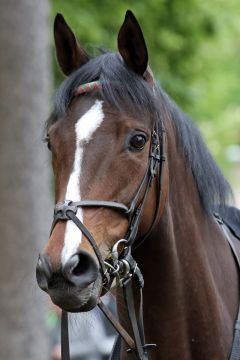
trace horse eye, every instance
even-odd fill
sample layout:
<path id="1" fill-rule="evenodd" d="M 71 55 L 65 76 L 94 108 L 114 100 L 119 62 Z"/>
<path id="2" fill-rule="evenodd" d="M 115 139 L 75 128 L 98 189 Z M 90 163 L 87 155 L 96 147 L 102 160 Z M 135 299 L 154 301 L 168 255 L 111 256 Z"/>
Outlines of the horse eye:
<path id="1" fill-rule="evenodd" d="M 49 135 L 47 135 L 44 140 L 45 143 L 46 141 L 48 149 L 51 151 L 51 148 L 50 139 Z"/>
<path id="2" fill-rule="evenodd" d="M 130 140 L 130 150 L 135 151 L 139 151 L 143 150 L 144 147 L 146 143 L 147 139 L 145 135 L 143 134 L 135 134 Z"/>

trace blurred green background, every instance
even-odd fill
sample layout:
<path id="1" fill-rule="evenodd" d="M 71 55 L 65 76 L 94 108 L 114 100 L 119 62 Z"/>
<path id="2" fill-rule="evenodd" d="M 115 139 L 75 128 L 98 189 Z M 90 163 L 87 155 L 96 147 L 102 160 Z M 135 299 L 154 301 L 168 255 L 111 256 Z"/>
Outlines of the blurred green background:
<path id="1" fill-rule="evenodd" d="M 117 34 L 127 9 L 131 9 L 135 14 L 141 25 L 149 51 L 150 64 L 156 77 L 165 89 L 183 110 L 189 114 L 198 124 L 211 151 L 224 173 L 238 192 L 240 172 L 240 100 L 239 96 L 240 86 L 240 23 L 239 19 L 240 5 L 239 0 L 184 0 L 113 1 L 107 0 L 73 0 L 69 1 L 61 0 L 52 0 L 52 23 L 56 13 L 61 12 L 74 31 L 81 43 L 91 53 L 95 51 L 94 46 L 116 50 L 116 44 Z M 62 77 L 55 60 L 53 42 L 52 37 L 53 64 L 56 87 L 60 83 Z"/>

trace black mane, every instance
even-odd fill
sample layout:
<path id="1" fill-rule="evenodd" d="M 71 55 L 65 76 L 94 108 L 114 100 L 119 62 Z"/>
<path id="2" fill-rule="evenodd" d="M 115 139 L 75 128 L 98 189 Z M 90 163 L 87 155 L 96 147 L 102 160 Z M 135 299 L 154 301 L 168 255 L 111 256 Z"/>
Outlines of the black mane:
<path id="1" fill-rule="evenodd" d="M 123 105 L 128 105 L 129 109 L 136 112 L 136 110 L 141 111 L 144 109 L 152 113 L 152 112 L 156 111 L 155 104 L 155 100 L 152 95 L 152 90 L 145 81 L 130 70 L 126 68 L 119 54 L 108 52 L 94 58 L 93 58 L 70 76 L 62 83 L 57 92 L 55 99 L 55 103 L 53 117 L 56 118 L 65 114 L 72 100 L 74 91 L 79 85 L 97 80 L 101 81 L 101 95 L 105 101 L 118 108 L 121 109 Z"/>
<path id="2" fill-rule="evenodd" d="M 160 95 L 168 112 L 176 130 L 177 138 L 179 146 L 182 150 L 185 156 L 187 163 L 191 170 L 198 190 L 203 207 L 208 213 L 212 213 L 217 212 L 224 216 L 226 210 L 226 206 L 233 200 L 233 196 L 231 188 L 209 151 L 198 129 L 190 118 L 178 108 L 176 104 L 161 90 Z"/>
<path id="3" fill-rule="evenodd" d="M 56 94 L 53 116 L 48 120 L 47 127 L 57 120 L 59 116 L 63 116 L 66 112 L 72 100 L 74 91 L 79 85 L 97 80 L 101 82 L 101 88 L 100 90 L 103 100 L 120 109 L 122 108 L 123 104 L 133 111 L 146 111 L 161 119 L 161 108 L 165 108 L 173 122 L 175 127 L 179 146 L 182 150 L 185 156 L 187 163 L 191 170 L 196 183 L 202 205 L 207 213 L 211 213 L 220 209 L 223 211 L 231 197 L 231 188 L 213 159 L 206 146 L 198 130 L 189 117 L 185 115 L 165 93 L 161 88 L 159 84 L 155 84 L 154 89 L 142 78 L 126 68 L 119 54 L 113 53 L 105 53 L 92 59 L 87 63 L 75 72 L 62 83 Z"/>

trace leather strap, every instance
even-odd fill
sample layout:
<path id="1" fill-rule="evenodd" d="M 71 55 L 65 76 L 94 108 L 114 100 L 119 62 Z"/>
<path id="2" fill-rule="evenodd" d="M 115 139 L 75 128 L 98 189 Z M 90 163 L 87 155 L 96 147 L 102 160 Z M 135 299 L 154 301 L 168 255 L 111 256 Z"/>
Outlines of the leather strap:
<path id="1" fill-rule="evenodd" d="M 135 344 L 134 341 L 130 335 L 129 335 L 118 321 L 116 321 L 115 317 L 108 308 L 102 301 L 99 301 L 98 306 L 111 323 L 116 330 L 129 347 L 129 348 L 133 349 L 135 348 Z"/>
<path id="2" fill-rule="evenodd" d="M 240 305 L 239 303 L 237 318 L 235 322 L 234 331 L 233 343 L 229 360 L 240 360 Z M 238 268 L 239 272 L 240 270 L 240 260 L 238 255 L 234 244 L 228 233 L 228 229 L 226 225 L 223 223 L 221 225 L 224 232 L 226 236 L 226 238 L 229 244 L 237 264 Z"/>
<path id="3" fill-rule="evenodd" d="M 85 226 L 79 219 L 72 211 L 67 211 L 67 216 L 68 216 L 70 220 L 72 220 L 75 224 L 86 237 L 88 240 L 94 251 L 100 265 L 100 269 L 103 277 L 104 278 L 106 274 L 106 269 L 102 256 L 98 247 L 94 239 L 91 234 Z"/>
<path id="4" fill-rule="evenodd" d="M 62 311 L 61 322 L 61 359 L 64 360 L 70 360 L 69 342 L 68 323 L 68 313 L 64 311 Z"/>
<path id="5" fill-rule="evenodd" d="M 229 359 L 230 360 L 240 360 L 240 320 L 236 320 L 234 330 L 234 338 L 232 347 L 231 352 Z"/>
<path id="6" fill-rule="evenodd" d="M 160 208 L 162 201 L 162 191 L 163 185 L 164 167 L 166 159 L 165 148 L 165 144 L 166 138 L 165 140 L 166 135 L 165 131 L 162 127 L 161 131 L 160 152 L 159 170 L 158 173 L 158 180 L 157 187 L 158 185 L 157 194 L 158 194 L 156 198 L 156 206 L 154 215 L 152 223 L 146 234 L 135 244 L 134 245 L 134 250 L 140 246 L 148 237 L 151 233 L 154 228 L 155 228 L 156 224 L 159 219 Z"/>
<path id="7" fill-rule="evenodd" d="M 144 349 L 144 344 L 142 341 L 144 340 L 143 329 L 140 330 L 140 329 L 136 316 L 135 310 L 134 301 L 131 282 L 129 277 L 123 284 L 123 287 L 124 297 L 128 313 L 129 318 L 134 336 L 135 344 L 136 344 L 136 348 L 135 350 L 139 359 L 143 360 L 147 360 L 148 358 L 147 354 Z M 131 352 L 134 349 L 130 348 Z"/>
<path id="8" fill-rule="evenodd" d="M 93 200 L 83 200 L 75 202 L 74 201 L 75 206 L 80 207 L 104 207 L 116 209 L 122 211 L 126 214 L 130 214 L 130 208 L 128 208 L 125 204 L 116 202 L 115 201 L 111 201 Z"/>
<path id="9" fill-rule="evenodd" d="M 240 360 L 240 305 L 239 303 L 237 318 L 235 322 L 234 330 L 233 343 L 231 351 L 229 358 L 229 360 Z M 240 260 L 238 255 L 234 244 L 230 236 L 228 231 L 229 231 L 228 227 L 224 222 L 220 215 L 215 213 L 214 216 L 216 220 L 221 227 L 223 231 L 234 256 L 235 261 L 239 271 L 240 273 Z"/>
<path id="10" fill-rule="evenodd" d="M 159 141 L 157 131 L 154 127 L 152 134 L 152 141 L 150 149 L 148 169 L 132 202 L 136 205 L 139 200 L 139 197 L 144 186 L 145 185 L 145 192 L 144 193 L 143 198 L 139 205 L 133 213 L 128 232 L 126 238 L 128 242 L 128 246 L 132 248 L 134 241 L 135 243 L 137 233 L 141 219 L 147 197 L 151 187 L 153 180 L 157 175 L 157 170 L 159 165 L 159 183 L 158 190 L 161 190 L 162 187 L 162 183 L 163 163 L 165 162 L 164 145 L 165 147 L 164 141 L 159 148 Z M 161 201 L 161 191 L 157 194 L 157 204 L 154 215 L 154 218 L 150 227 L 147 233 L 141 241 L 141 243 L 144 241 L 151 231 L 156 222 L 159 208 Z M 144 184 L 148 181 L 146 185 Z"/>
<path id="11" fill-rule="evenodd" d="M 119 335 L 118 334 L 115 340 L 113 348 L 109 358 L 109 360 L 120 360 L 121 348 L 121 336 Z"/>

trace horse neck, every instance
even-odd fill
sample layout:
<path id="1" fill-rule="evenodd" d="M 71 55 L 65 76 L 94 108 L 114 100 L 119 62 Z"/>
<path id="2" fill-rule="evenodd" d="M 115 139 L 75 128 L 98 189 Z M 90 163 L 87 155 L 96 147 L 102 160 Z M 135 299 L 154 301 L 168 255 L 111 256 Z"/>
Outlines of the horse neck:
<path id="1" fill-rule="evenodd" d="M 168 145 L 171 149 L 168 156 L 169 182 L 168 196 L 163 215 L 151 236 L 135 251 L 134 255 L 143 273 L 145 282 L 144 293 L 144 313 L 147 342 L 161 344 L 160 356 L 158 352 L 155 359 L 174 359 L 179 358 L 192 359 L 192 347 L 195 341 L 202 342 L 199 338 L 200 332 L 204 338 L 211 327 L 212 334 L 216 336 L 214 344 L 205 342 L 205 351 L 209 344 L 209 355 L 214 354 L 219 350 L 217 354 L 219 360 L 227 356 L 227 350 L 231 341 L 229 335 L 223 341 L 223 334 L 219 332 L 219 324 L 225 321 L 225 333 L 230 330 L 232 324 L 228 324 L 217 301 L 218 287 L 223 282 L 218 268 L 214 269 L 211 265 L 214 261 L 214 257 L 218 256 L 224 250 L 219 243 L 219 238 L 222 234 L 214 220 L 206 214 L 201 205 L 198 192 L 191 172 L 187 167 L 184 157 L 178 151 L 174 142 Z M 193 359 L 202 359 L 203 353 L 198 349 Z M 177 342 L 176 349 L 169 356 L 169 348 L 173 347 L 173 341 Z M 126 314 L 122 311 L 123 324 L 127 325 Z M 227 302 L 228 293 L 222 302 Z M 232 264 L 230 271 L 235 271 Z M 136 291 L 136 301 L 139 296 Z M 234 312 L 234 305 L 230 311 Z M 211 229 L 215 229 L 214 235 Z M 122 303 L 119 308 L 122 309 Z"/>

